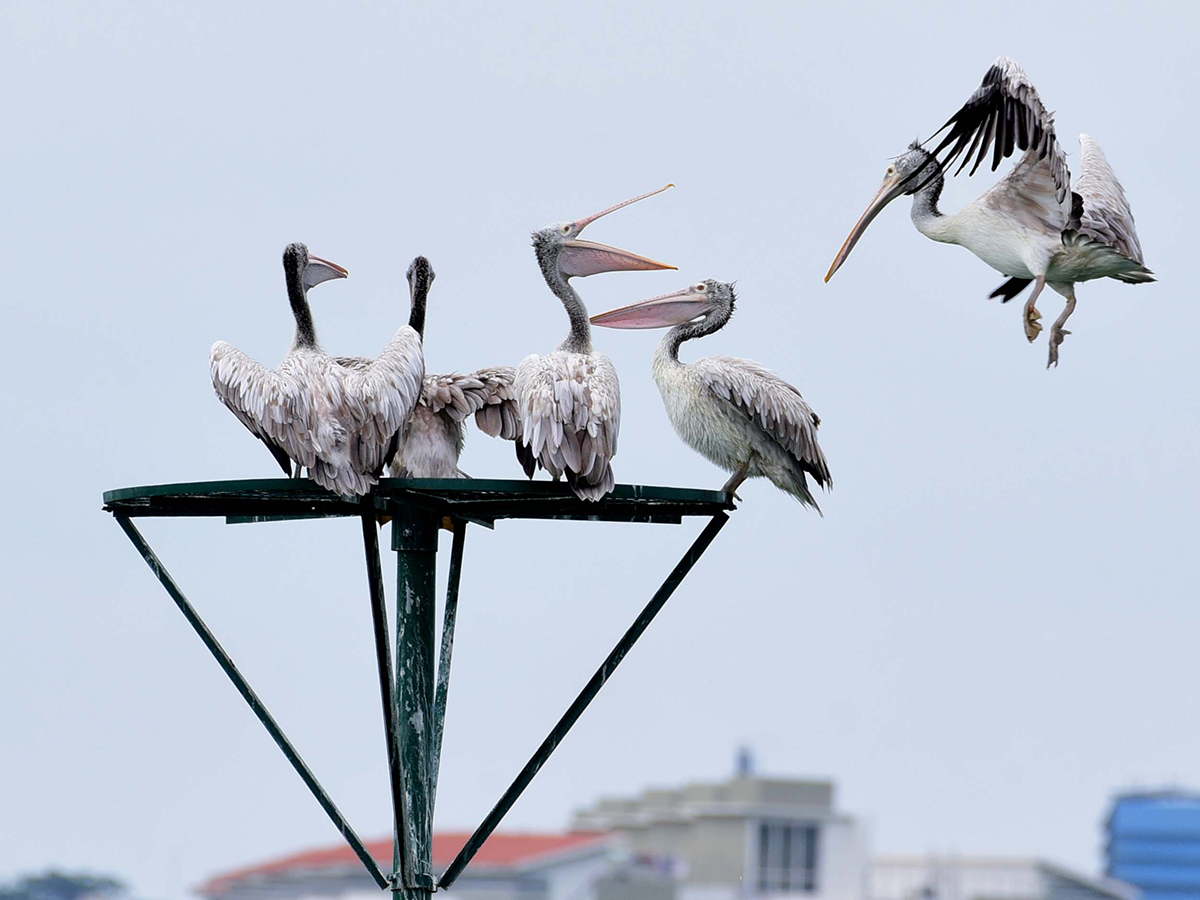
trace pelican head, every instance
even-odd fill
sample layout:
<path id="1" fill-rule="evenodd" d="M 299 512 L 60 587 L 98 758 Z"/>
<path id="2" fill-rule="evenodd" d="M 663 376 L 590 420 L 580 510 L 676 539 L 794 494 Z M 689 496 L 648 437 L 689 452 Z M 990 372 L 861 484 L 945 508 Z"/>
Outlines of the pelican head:
<path id="1" fill-rule="evenodd" d="M 699 318 L 705 334 L 717 330 L 725 324 L 732 315 L 736 301 L 734 284 L 709 279 L 694 283 L 681 290 L 651 298 L 634 304 L 592 316 L 590 322 L 597 326 L 625 329 L 647 329 L 677 326 Z"/>
<path id="2" fill-rule="evenodd" d="M 406 275 L 410 288 L 410 298 L 414 298 L 419 295 L 427 294 L 430 287 L 436 276 L 428 259 L 423 256 L 418 256 L 410 263 Z"/>
<path id="3" fill-rule="evenodd" d="M 297 242 L 288 245 L 283 252 L 283 264 L 288 278 L 297 278 L 305 292 L 319 284 L 332 279 L 348 277 L 348 270 L 332 262 L 309 254 L 306 244 Z"/>
<path id="4" fill-rule="evenodd" d="M 661 192 L 674 185 L 669 184 L 664 187 L 622 202 L 597 213 L 572 222 L 555 224 L 533 233 L 533 243 L 539 262 L 547 279 L 552 281 L 587 276 L 604 272 L 673 269 L 677 267 L 600 243 L 579 239 L 579 234 L 592 222 L 616 210 Z"/>
<path id="5" fill-rule="evenodd" d="M 436 276 L 428 259 L 422 256 L 417 256 L 411 263 L 406 273 L 407 278 L 410 289 L 410 314 L 409 325 L 423 337 L 427 299 L 430 288 Z"/>
<path id="6" fill-rule="evenodd" d="M 883 180 L 875 196 L 850 233 L 825 277 L 826 283 L 842 265 L 868 226 L 883 208 L 899 196 L 914 194 L 939 174 L 936 158 L 921 146 L 916 140 L 887 167 Z"/>

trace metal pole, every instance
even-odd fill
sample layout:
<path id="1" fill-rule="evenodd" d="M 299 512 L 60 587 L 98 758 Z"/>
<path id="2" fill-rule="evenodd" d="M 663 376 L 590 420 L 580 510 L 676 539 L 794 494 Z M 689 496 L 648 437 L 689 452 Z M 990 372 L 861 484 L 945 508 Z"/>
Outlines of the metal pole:
<path id="1" fill-rule="evenodd" d="M 396 700 L 379 548 L 378 529 L 373 504 L 365 499 L 362 523 L 380 687 L 393 809 L 394 849 L 405 830 L 408 812 L 405 800 L 403 766 L 395 723 Z M 408 874 L 404 868 L 407 858 L 394 852 L 393 865 L 393 880 L 399 875 L 401 885 Z"/>
<path id="2" fill-rule="evenodd" d="M 382 889 L 390 888 L 390 883 L 357 835 L 312 773 L 227 653 L 192 606 L 128 516 L 115 512 L 114 517 L 203 642 L 238 690 L 342 835 Z"/>
<path id="3" fill-rule="evenodd" d="M 714 516 L 614 648 L 484 820 L 472 835 L 438 881 L 439 889 L 446 889 L 450 887 L 522 793 L 605 683 L 727 521 L 728 517 L 723 511 Z"/>
<path id="4" fill-rule="evenodd" d="M 453 520 L 454 531 L 438 663 L 434 712 L 435 732 L 432 756 L 433 766 L 429 802 L 431 810 L 436 810 L 436 796 L 441 756 L 447 700 L 460 581 L 467 523 L 460 520 Z"/>
<path id="5" fill-rule="evenodd" d="M 435 628 L 435 584 L 437 541 L 441 515 L 407 504 L 398 508 L 392 522 L 393 549 L 397 551 L 396 692 L 396 732 L 401 754 L 408 814 L 396 848 L 403 862 L 403 890 L 395 890 L 396 900 L 424 900 L 436 889 L 432 868 L 432 824 L 431 785 L 435 765 L 432 755 L 434 740 Z"/>

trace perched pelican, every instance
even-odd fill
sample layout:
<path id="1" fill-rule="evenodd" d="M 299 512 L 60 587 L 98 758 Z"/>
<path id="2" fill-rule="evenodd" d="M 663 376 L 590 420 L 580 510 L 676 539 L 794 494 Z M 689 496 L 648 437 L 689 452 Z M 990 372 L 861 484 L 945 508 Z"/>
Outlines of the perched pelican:
<path id="1" fill-rule="evenodd" d="M 600 217 L 669 188 L 671 184 L 571 223 L 553 225 L 533 233 L 533 246 L 546 283 L 563 304 L 570 319 L 571 332 L 555 351 L 544 356 L 530 355 L 517 368 L 514 386 L 518 401 L 521 432 L 516 451 L 530 478 L 536 464 L 546 469 L 556 480 L 564 475 L 575 493 L 582 499 L 599 500 L 615 485 L 610 463 L 616 452 L 620 415 L 620 397 L 617 373 L 609 359 L 592 348 L 588 315 L 582 300 L 569 283 L 569 279 L 610 271 L 671 269 L 676 268 L 623 250 L 578 238 L 583 229 Z"/>
<path id="2" fill-rule="evenodd" d="M 464 444 L 464 420 L 474 412 L 479 428 L 489 434 L 515 441 L 519 432 L 512 383 L 516 371 L 510 366 L 499 366 L 469 374 L 428 375 L 424 378 L 420 398 L 409 419 L 405 435 L 389 465 L 389 474 L 394 477 L 413 478 L 453 478 L 468 477 L 457 466 Z M 419 256 L 413 260 L 407 272 L 411 304 L 409 326 L 423 338 L 428 294 L 435 275 L 428 259 Z M 360 369 L 371 362 L 361 357 L 336 357 L 337 364 L 352 369 Z"/>
<path id="3" fill-rule="evenodd" d="M 724 327 L 733 313 L 736 297 L 732 284 L 707 279 L 685 289 L 591 317 L 591 323 L 606 327 L 632 329 L 671 327 L 653 357 L 653 373 L 673 428 L 685 442 L 716 465 L 733 473 L 721 490 L 732 493 L 749 477 L 765 477 L 802 503 L 821 511 L 808 488 L 806 473 L 826 490 L 833 484 L 816 434 L 820 421 L 796 388 L 753 361 L 724 356 L 705 357 L 689 364 L 679 361 L 681 343 L 713 333 Z"/>
<path id="4" fill-rule="evenodd" d="M 379 359 L 353 373 L 337 365 L 318 345 L 306 290 L 328 279 L 347 276 L 344 268 L 310 255 L 305 245 L 298 243 L 287 246 L 283 259 L 289 298 L 297 326 L 292 348 L 274 372 L 222 340 L 209 352 L 212 381 L 218 397 L 252 433 L 265 443 L 287 474 L 298 477 L 303 466 L 318 484 L 340 495 L 366 494 L 378 480 L 389 452 L 393 452 L 420 390 L 423 373 L 419 336 L 400 330 Z"/>
<path id="5" fill-rule="evenodd" d="M 1048 367 L 1058 363 L 1058 348 L 1067 333 L 1063 327 L 1075 308 L 1074 283 L 1105 277 L 1133 284 L 1155 281 L 1144 260 L 1125 193 L 1095 140 L 1081 133 L 1081 174 L 1071 187 L 1066 157 L 1054 133 L 1053 115 L 1046 110 L 1023 70 L 1014 61 L 1002 56 L 994 62 L 969 100 L 939 131 L 951 129 L 931 153 L 915 142 L 887 168 L 882 185 L 835 258 L 825 281 L 838 270 L 874 217 L 891 201 L 902 194 L 913 195 L 911 217 L 917 229 L 935 241 L 962 245 L 1010 279 L 989 295 L 1009 301 L 1033 281 L 1034 287 L 1023 312 L 1026 337 L 1032 342 L 1041 330 L 1036 301 L 1046 284 L 1066 299 L 1065 309 L 1051 328 Z M 958 173 L 975 157 L 972 175 L 992 148 L 992 170 L 1015 149 L 1026 151 L 1007 176 L 977 200 L 955 214 L 942 214 L 936 206 L 944 184 L 942 173 L 961 157 Z"/>

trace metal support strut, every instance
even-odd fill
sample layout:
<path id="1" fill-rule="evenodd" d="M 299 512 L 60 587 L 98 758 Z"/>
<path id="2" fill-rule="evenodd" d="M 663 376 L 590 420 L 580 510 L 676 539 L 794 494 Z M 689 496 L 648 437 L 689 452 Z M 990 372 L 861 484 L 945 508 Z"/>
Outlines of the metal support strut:
<path id="1" fill-rule="evenodd" d="M 399 734 L 396 724 L 395 684 L 390 647 L 377 526 L 373 506 L 367 501 L 363 501 L 362 525 L 370 594 L 385 736 L 393 811 L 393 887 L 398 876 L 400 884 L 405 884 L 410 872 L 405 867 L 409 859 L 399 851 L 401 836 L 408 833 L 408 811 L 404 788 L 404 776 Z"/>
<path id="2" fill-rule="evenodd" d="M 474 832 L 438 881 L 439 889 L 448 889 L 492 833 L 614 671 L 727 521 L 728 517 L 723 511 L 714 516 L 613 649 L 478 828 Z"/>
<path id="3" fill-rule="evenodd" d="M 115 519 L 206 646 L 238 690 L 342 835 L 362 862 L 378 885 L 385 890 L 390 886 L 388 878 L 384 875 L 362 842 L 298 753 L 230 657 L 192 606 L 139 531 L 127 516 L 117 513 Z"/>

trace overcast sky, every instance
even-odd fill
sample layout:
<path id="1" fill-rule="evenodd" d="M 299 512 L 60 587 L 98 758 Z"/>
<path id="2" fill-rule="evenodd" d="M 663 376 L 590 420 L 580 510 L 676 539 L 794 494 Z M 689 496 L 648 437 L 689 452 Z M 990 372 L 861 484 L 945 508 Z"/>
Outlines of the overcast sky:
<path id="1" fill-rule="evenodd" d="M 567 323 L 534 264 L 528 233 L 673 181 L 678 188 L 601 221 L 587 236 L 677 264 L 680 272 L 600 275 L 577 284 L 594 313 L 706 277 L 739 281 L 739 310 L 728 328 L 683 355 L 724 352 L 760 360 L 799 386 L 823 420 L 821 437 L 836 483 L 820 519 L 763 481 L 745 485 L 743 507 L 506 821 L 506 827 L 555 829 L 596 796 L 728 776 L 737 744 L 750 743 L 766 773 L 834 778 L 841 808 L 869 822 L 875 851 L 1036 855 L 1095 874 L 1108 796 L 1127 786 L 1200 785 L 1200 719 L 1196 718 L 1197 574 L 1195 513 L 1200 497 L 1195 287 L 1197 15 L 1190 4 L 837 4 L 825 11 L 785 3 L 427 4 L 8 3 L 0 5 L 0 65 L 6 121 L 0 132 L 0 254 L 7 341 L 3 618 L 0 627 L 0 879 L 51 865 L 116 872 L 144 896 L 177 900 L 210 873 L 338 839 L 332 827 L 100 504 L 104 489 L 164 482 L 275 476 L 275 463 L 212 395 L 206 354 L 222 338 L 274 366 L 292 339 L 279 255 L 295 239 L 352 272 L 312 295 L 318 333 L 331 353 L 377 353 L 407 311 L 402 272 L 418 252 L 436 268 L 425 347 L 429 372 L 470 369 L 552 349 Z M 821 278 L 893 156 L 946 121 L 1002 52 L 1020 61 L 1052 110 L 1073 168 L 1081 130 L 1098 140 L 1127 190 L 1156 285 L 1084 284 L 1058 371 L 1045 372 L 1046 342 L 1025 343 L 1018 306 L 984 299 L 1003 278 L 968 253 L 919 236 L 902 201 L 882 214 L 830 285 Z M 479 821 L 700 527 L 511 523 L 469 533 L 437 825 L 469 829 Z M 229 527 L 218 521 L 146 521 L 145 533 L 362 835 L 388 834 L 387 786 L 358 523 L 345 521 Z M 648 370 L 658 333 L 598 332 L 596 342 L 620 368 L 624 410 L 617 481 L 717 488 L 727 477 L 674 438 Z M 473 432 L 461 465 L 477 476 L 518 477 L 510 447 Z M 942 206 L 953 210 L 992 184 L 991 173 L 951 184 Z"/>

